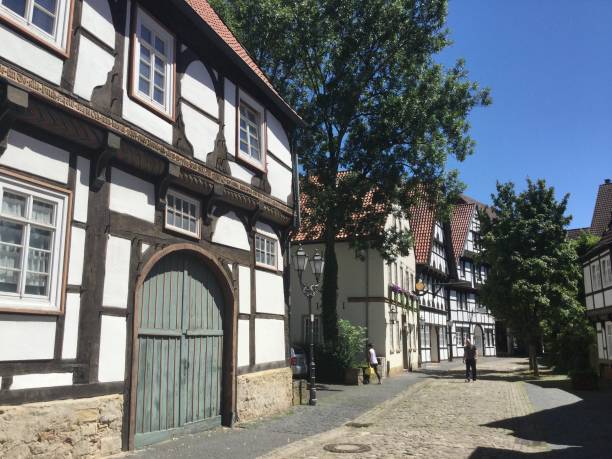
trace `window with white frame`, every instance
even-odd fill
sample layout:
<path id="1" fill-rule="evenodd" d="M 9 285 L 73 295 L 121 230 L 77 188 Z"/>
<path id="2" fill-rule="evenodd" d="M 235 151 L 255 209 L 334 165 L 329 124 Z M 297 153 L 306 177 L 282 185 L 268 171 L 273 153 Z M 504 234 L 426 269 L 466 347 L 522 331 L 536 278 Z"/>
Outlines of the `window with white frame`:
<path id="1" fill-rule="evenodd" d="M 605 324 L 606 336 L 606 346 L 608 354 L 608 359 L 612 359 L 612 322 L 606 322 Z"/>
<path id="2" fill-rule="evenodd" d="M 0 176 L 0 307 L 24 309 L 42 309 L 59 310 L 61 306 L 61 288 L 66 230 L 66 213 L 68 197 L 64 194 L 42 188 L 8 177 Z"/>
<path id="3" fill-rule="evenodd" d="M 260 118 L 260 114 L 245 103 L 241 101 L 240 106 L 240 151 L 254 161 L 261 162 L 262 158 L 261 151 Z"/>
<path id="4" fill-rule="evenodd" d="M 255 256 L 257 264 L 276 269 L 277 267 L 277 241 L 274 239 L 263 235 L 259 233 L 255 233 Z"/>
<path id="5" fill-rule="evenodd" d="M 598 290 L 602 288 L 602 285 L 600 267 L 599 260 L 594 260 L 596 261 L 591 264 L 591 274 L 592 280 L 593 290 Z"/>
<path id="6" fill-rule="evenodd" d="M 166 228 L 193 236 L 199 237 L 200 233 L 200 203 L 196 200 L 174 190 L 168 190 L 166 197 L 166 201 L 165 224 Z"/>
<path id="7" fill-rule="evenodd" d="M 610 256 L 606 255 L 601 259 L 601 263 L 603 283 L 603 287 L 608 287 L 612 285 L 612 266 Z"/>
<path id="8" fill-rule="evenodd" d="M 173 118 L 175 84 L 174 79 L 174 55 L 175 41 L 174 36 L 163 27 L 159 23 L 140 8 L 137 8 L 135 28 L 133 36 L 132 76 L 132 95 L 157 111 L 169 117 Z"/>
<path id="9" fill-rule="evenodd" d="M 67 46 L 68 28 L 70 20 L 70 14 L 71 0 L 0 0 L 0 12 L 1 16 L 13 24 L 32 33 L 55 47 L 65 50 Z"/>

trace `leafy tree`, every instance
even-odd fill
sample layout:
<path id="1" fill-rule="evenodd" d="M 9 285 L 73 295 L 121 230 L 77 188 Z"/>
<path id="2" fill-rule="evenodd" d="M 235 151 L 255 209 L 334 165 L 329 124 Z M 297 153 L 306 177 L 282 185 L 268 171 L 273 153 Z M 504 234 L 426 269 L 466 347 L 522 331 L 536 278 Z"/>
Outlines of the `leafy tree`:
<path id="1" fill-rule="evenodd" d="M 352 368 L 357 368 L 363 362 L 366 343 L 366 331 L 364 327 L 353 325 L 347 320 L 340 319 L 338 322 L 339 334 L 337 344 L 333 351 L 339 367 L 343 369 Z"/>
<path id="2" fill-rule="evenodd" d="M 572 218 L 565 215 L 569 195 L 565 195 L 559 202 L 555 197 L 554 188 L 546 186 L 544 179 L 534 182 L 527 180 L 527 190 L 517 194 L 513 183 L 497 184 L 497 195 L 492 195 L 494 218 L 485 212 L 480 213 L 481 223 L 482 261 L 490 265 L 490 271 L 482 290 L 482 301 L 489 306 L 495 316 L 504 321 L 515 331 L 521 334 L 529 346 L 530 365 L 535 375 L 539 376 L 536 354 L 546 331 L 552 334 L 584 317 L 583 307 L 577 299 L 577 285 L 580 273 L 576 252 L 572 243 L 566 240 L 565 229 Z"/>
<path id="3" fill-rule="evenodd" d="M 446 0 L 243 0 L 210 0 L 212 4 L 247 48 L 280 93 L 301 115 L 307 126 L 294 133 L 292 140 L 305 174 L 312 180 L 304 180 L 302 190 L 310 199 L 310 212 L 304 215 L 305 226 L 323 225 L 326 268 L 323 278 L 322 309 L 325 340 L 334 342 L 337 338 L 337 266 L 335 246 L 338 233 L 343 230 L 354 236 L 350 241 L 357 251 L 367 248 L 378 249 L 387 261 L 409 252 L 412 240 L 409 234 L 384 229 L 384 219 L 391 211 L 407 218 L 412 204 L 425 198 L 442 210 L 462 189 L 456 172 L 445 169 L 449 154 L 460 160 L 473 152 L 473 142 L 469 135 L 468 113 L 476 106 L 489 104 L 489 93 L 469 80 L 463 61 L 448 69 L 436 63 L 433 57 L 450 43 L 445 25 L 447 10 Z M 364 196 L 374 190 L 371 205 L 389 212 L 363 212 Z M 338 180 L 341 171 L 353 172 Z M 360 213 L 364 216 L 356 221 L 353 216 Z"/>

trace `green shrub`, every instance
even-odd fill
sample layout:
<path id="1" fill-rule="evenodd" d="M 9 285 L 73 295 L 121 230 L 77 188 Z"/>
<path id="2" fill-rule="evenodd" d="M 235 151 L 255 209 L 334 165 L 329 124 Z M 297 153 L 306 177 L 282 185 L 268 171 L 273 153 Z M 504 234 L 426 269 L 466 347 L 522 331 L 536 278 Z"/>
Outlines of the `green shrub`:
<path id="1" fill-rule="evenodd" d="M 348 320 L 338 320 L 338 340 L 335 346 L 334 353 L 338 366 L 343 370 L 349 368 L 359 368 L 364 358 L 366 339 L 366 329 L 360 326 L 352 325 Z"/>

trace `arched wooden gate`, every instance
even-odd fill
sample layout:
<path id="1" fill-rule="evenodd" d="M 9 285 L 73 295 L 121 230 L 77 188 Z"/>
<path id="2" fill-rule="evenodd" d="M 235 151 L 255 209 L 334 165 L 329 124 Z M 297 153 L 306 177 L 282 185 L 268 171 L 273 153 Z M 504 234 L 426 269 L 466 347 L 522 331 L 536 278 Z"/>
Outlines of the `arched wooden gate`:
<path id="1" fill-rule="evenodd" d="M 224 297 L 215 276 L 201 258 L 189 251 L 175 251 L 161 258 L 148 273 L 143 283 L 136 313 L 137 325 L 135 330 L 138 351 L 135 370 L 136 383 L 134 410 L 134 446 L 138 448 L 166 439 L 182 431 L 193 431 L 220 424 L 224 333 L 223 328 Z"/>

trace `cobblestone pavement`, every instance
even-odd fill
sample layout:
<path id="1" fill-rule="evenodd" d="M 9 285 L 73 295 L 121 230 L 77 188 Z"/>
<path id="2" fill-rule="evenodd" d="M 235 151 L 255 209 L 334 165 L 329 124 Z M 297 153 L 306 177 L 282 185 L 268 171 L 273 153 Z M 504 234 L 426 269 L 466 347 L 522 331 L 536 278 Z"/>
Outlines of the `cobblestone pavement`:
<path id="1" fill-rule="evenodd" d="M 231 429 L 222 428 L 183 437 L 156 445 L 127 456 L 150 459 L 186 458 L 243 459 L 251 459 L 287 444 L 341 426 L 374 407 L 404 391 L 411 386 L 424 379 L 426 375 L 418 373 L 406 373 L 385 380 L 382 385 L 373 384 L 361 386 L 324 385 L 318 392 L 318 403 L 316 407 L 304 406 L 295 406 L 290 412 L 271 419 L 266 419 Z"/>
<path id="2" fill-rule="evenodd" d="M 513 436 L 513 428 L 496 427 L 495 423 L 511 419 L 520 419 L 532 413 L 533 409 L 523 383 L 513 376 L 519 370 L 523 369 L 523 360 L 509 359 L 480 359 L 480 379 L 474 383 L 465 383 L 461 374 L 461 367 L 454 364 L 446 364 L 440 369 L 425 368 L 424 372 L 431 377 L 373 409 L 344 426 L 273 451 L 263 457 L 272 458 L 339 458 L 338 454 L 327 449 L 348 451 L 361 445 L 370 451 L 341 454 L 342 458 L 381 458 L 418 457 L 437 458 L 498 457 L 502 454 L 507 454 L 511 457 L 523 453 L 545 453 L 550 450 L 545 442 L 526 440 Z"/>

